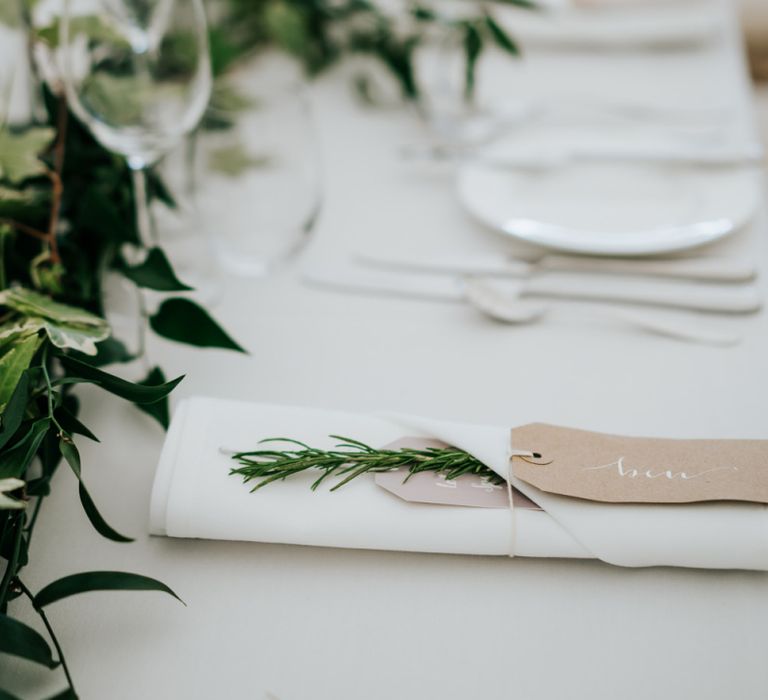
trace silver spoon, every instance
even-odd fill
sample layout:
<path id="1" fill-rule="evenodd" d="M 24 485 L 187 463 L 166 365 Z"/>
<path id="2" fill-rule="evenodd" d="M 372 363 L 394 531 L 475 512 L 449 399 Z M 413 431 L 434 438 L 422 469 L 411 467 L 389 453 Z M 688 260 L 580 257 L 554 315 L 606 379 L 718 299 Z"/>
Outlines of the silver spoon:
<path id="1" fill-rule="evenodd" d="M 602 309 L 589 312 L 591 316 L 620 322 L 648 332 L 685 341 L 705 344 L 725 346 L 737 344 L 741 340 L 737 335 L 703 328 L 698 324 L 686 322 L 678 317 L 674 321 L 662 318 L 658 312 L 653 314 L 624 309 Z M 465 278 L 464 283 L 465 300 L 476 310 L 494 320 L 510 324 L 525 324 L 537 322 L 552 312 L 552 306 L 542 303 L 508 296 L 486 283 L 474 278 Z"/>

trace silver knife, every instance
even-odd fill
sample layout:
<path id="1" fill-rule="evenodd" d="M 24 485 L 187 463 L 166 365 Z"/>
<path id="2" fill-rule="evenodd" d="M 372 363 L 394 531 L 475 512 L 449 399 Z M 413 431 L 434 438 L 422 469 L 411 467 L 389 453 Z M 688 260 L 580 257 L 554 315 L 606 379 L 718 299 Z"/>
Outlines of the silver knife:
<path id="1" fill-rule="evenodd" d="M 674 308 L 725 314 L 752 313 L 762 308 L 761 298 L 754 285 L 722 286 L 656 280 L 652 282 L 632 279 L 613 280 L 585 277 L 578 279 L 561 277 L 505 280 L 503 289 L 509 298 L 526 297 L 594 301 Z M 302 279 L 308 284 L 346 292 L 457 302 L 465 300 L 464 280 L 461 276 L 433 275 L 366 269 L 347 264 L 313 266 L 304 270 Z"/>
<path id="2" fill-rule="evenodd" d="M 373 255 L 361 252 L 354 256 L 356 261 L 368 266 L 385 269 L 439 274 L 505 277 L 527 277 L 537 272 L 552 271 L 583 273 L 600 273 L 726 283 L 736 283 L 752 281 L 758 274 L 754 264 L 747 261 L 702 257 L 671 259 L 631 259 L 603 258 L 547 254 L 535 259 L 525 260 L 501 253 L 489 253 L 458 255 L 433 255 L 414 258 L 394 255 Z"/>

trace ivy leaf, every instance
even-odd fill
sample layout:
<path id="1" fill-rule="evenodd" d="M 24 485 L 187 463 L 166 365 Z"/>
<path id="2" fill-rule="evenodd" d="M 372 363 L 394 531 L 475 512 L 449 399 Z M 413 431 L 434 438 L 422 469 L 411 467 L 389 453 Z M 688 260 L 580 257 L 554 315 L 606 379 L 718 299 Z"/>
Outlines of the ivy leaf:
<path id="1" fill-rule="evenodd" d="M 304 15 L 295 3 L 290 3 L 283 0 L 273 0 L 266 5 L 264 12 L 264 21 L 268 32 L 279 46 L 286 51 L 298 56 L 302 56 L 309 41 L 307 23 Z"/>
<path id="2" fill-rule="evenodd" d="M 33 127 L 22 133 L 11 132 L 7 129 L 0 129 L 0 177 L 8 181 L 12 184 L 18 184 L 28 178 L 43 174 L 47 171 L 43 162 L 37 156 L 45 150 L 54 138 L 55 133 L 52 128 L 44 127 Z"/>
<path id="3" fill-rule="evenodd" d="M 492 0 L 498 4 L 503 4 L 511 6 L 515 6 L 524 9 L 535 10 L 539 10 L 544 9 L 542 5 L 539 4 L 533 0 Z"/>
<path id="4" fill-rule="evenodd" d="M 200 347 L 215 347 L 229 349 L 245 353 L 246 351 L 227 334 L 211 317 L 205 310 L 193 301 L 182 298 L 172 298 L 164 301 L 154 315 L 150 317 L 150 326 L 158 334 L 168 339 Z"/>
<path id="5" fill-rule="evenodd" d="M 83 326 L 102 328 L 105 324 L 104 319 L 79 308 L 54 301 L 49 297 L 29 289 L 21 287 L 13 287 L 0 292 L 0 305 L 6 306 L 30 317 L 37 317 L 52 321 L 58 324 L 78 327 Z"/>
<path id="6" fill-rule="evenodd" d="M 465 77 L 465 100 L 470 101 L 474 95 L 475 85 L 475 78 L 477 61 L 483 49 L 483 39 L 481 34 L 476 25 L 472 20 L 464 24 Z"/>
<path id="7" fill-rule="evenodd" d="M 31 497 L 42 496 L 47 496 L 51 493 L 49 477 L 41 477 L 27 482 L 27 495 Z"/>
<path id="8" fill-rule="evenodd" d="M 59 693 L 46 699 L 47 700 L 80 700 L 76 694 L 72 689 L 68 687 L 63 690 Z"/>
<path id="9" fill-rule="evenodd" d="M 170 421 L 168 401 L 167 397 L 150 404 L 136 404 L 137 408 L 154 418 L 167 431 Z M 165 383 L 165 377 L 160 367 L 153 367 L 145 379 L 138 382 L 143 385 L 155 385 Z"/>
<path id="10" fill-rule="evenodd" d="M 84 34 L 91 39 L 113 44 L 127 44 L 126 39 L 98 15 L 82 15 L 84 16 L 73 17 L 70 22 L 70 33 L 72 37 L 78 34 Z M 47 44 L 53 50 L 59 46 L 60 36 L 60 20 L 57 16 L 50 24 L 37 30 L 37 38 Z"/>
<path id="11" fill-rule="evenodd" d="M 99 367 L 110 364 L 119 363 L 125 363 L 136 359 L 136 355 L 131 353 L 122 342 L 111 336 L 97 344 L 97 353 L 93 356 L 79 356 L 75 353 L 71 355 L 92 366 Z"/>
<path id="12" fill-rule="evenodd" d="M 233 62 L 242 57 L 243 49 L 234 41 L 227 30 L 214 26 L 209 26 L 209 41 L 212 72 L 215 78 L 220 77 Z M 218 87 L 214 84 L 214 90 Z"/>
<path id="13" fill-rule="evenodd" d="M 80 455 L 72 440 L 64 436 L 59 442 L 60 451 L 65 460 L 69 465 L 79 481 L 79 496 L 85 512 L 89 520 L 99 534 L 108 539 L 119 542 L 130 542 L 134 539 L 122 535 L 109 526 L 99 512 L 82 481 Z"/>
<path id="14" fill-rule="evenodd" d="M 22 220 L 45 211 L 49 198 L 49 192 L 39 187 L 28 187 L 21 189 L 12 188 L 0 186 L 0 216 L 9 219 L 18 219 Z"/>
<path id="15" fill-rule="evenodd" d="M 242 144 L 236 144 L 231 146 L 220 148 L 213 151 L 209 154 L 208 166 L 209 170 L 220 173 L 229 177 L 237 177 L 241 175 L 249 169 L 264 167 L 270 165 L 270 158 L 266 156 L 256 156 L 250 155 Z"/>
<path id="16" fill-rule="evenodd" d="M 0 350 L 24 337 L 33 335 L 43 328 L 44 322 L 40 319 L 26 319 L 9 322 L 0 326 Z"/>
<path id="17" fill-rule="evenodd" d="M 78 383 L 92 383 L 115 395 L 135 403 L 152 403 L 160 400 L 167 396 L 184 379 L 183 375 L 166 383 L 151 386 L 133 383 L 122 379 L 98 369 L 86 363 L 66 355 L 60 355 L 59 359 L 62 365 L 67 371 L 68 377 Z"/>
<path id="18" fill-rule="evenodd" d="M 104 519 L 101 515 L 82 481 L 80 481 L 78 492 L 81 503 L 86 514 L 89 520 L 98 533 L 107 539 L 117 542 L 134 542 L 133 538 L 121 534 L 112 528 Z"/>
<path id="19" fill-rule="evenodd" d="M 17 696 L 12 694 L 0 688 L 0 700 L 22 700 Z"/>
<path id="20" fill-rule="evenodd" d="M 145 576 L 133 573 L 112 571 L 92 571 L 70 575 L 57 580 L 44 587 L 34 598 L 33 604 L 37 608 L 41 608 L 76 594 L 94 591 L 118 590 L 131 591 L 158 591 L 167 593 L 183 603 L 181 599 L 173 590 L 158 580 Z"/>
<path id="21" fill-rule="evenodd" d="M 78 434 L 88 438 L 96 442 L 101 442 L 69 409 L 62 405 L 57 408 L 54 413 L 55 417 L 63 429 L 70 434 Z"/>
<path id="22" fill-rule="evenodd" d="M 0 408 L 4 407 L 11 397 L 23 373 L 29 366 L 42 341 L 39 336 L 33 334 L 16 341 L 0 358 Z"/>
<path id="23" fill-rule="evenodd" d="M 41 329 L 45 330 L 52 343 L 62 349 L 72 349 L 88 355 L 96 355 L 97 351 L 96 344 L 106 339 L 110 334 L 110 328 L 104 319 L 81 309 L 56 302 L 44 295 L 31 290 L 19 287 L 13 287 L 0 292 L 0 304 L 27 316 L 25 321 L 8 324 L 0 329 L 0 345 L 16 336 L 34 333 Z"/>
<path id="24" fill-rule="evenodd" d="M 58 662 L 53 659 L 52 652 L 47 642 L 37 631 L 23 623 L 5 614 L 0 614 L 0 652 L 17 656 L 52 669 L 58 667 Z"/>
<path id="25" fill-rule="evenodd" d="M 0 510 L 21 510 L 26 508 L 27 502 L 7 495 L 7 493 L 19 490 L 26 485 L 23 480 L 15 478 L 4 478 L 0 480 Z"/>
<path id="26" fill-rule="evenodd" d="M 100 327 L 88 326 L 79 326 L 60 324 L 45 320 L 43 327 L 53 345 L 61 349 L 71 349 L 89 356 L 96 356 L 97 352 L 96 343 L 103 341 L 110 335 L 111 331 L 106 322 Z"/>
<path id="27" fill-rule="evenodd" d="M 514 56 L 519 56 L 520 52 L 518 47 L 503 28 L 498 24 L 490 14 L 486 14 L 484 19 L 490 33 L 495 42 L 501 49 Z"/>
<path id="28" fill-rule="evenodd" d="M 189 291 L 193 289 L 180 281 L 176 276 L 169 261 L 163 251 L 157 247 L 153 247 L 149 251 L 145 260 L 140 264 L 123 269 L 123 275 L 140 287 L 160 291 Z"/>
<path id="29" fill-rule="evenodd" d="M 21 374 L 12 394 L 0 419 L 0 450 L 11 439 L 21 425 L 29 396 L 29 372 L 26 370 Z"/>
<path id="30" fill-rule="evenodd" d="M 429 22 L 437 20 L 438 16 L 432 9 L 418 5 L 410 9 L 411 14 L 417 21 L 424 22 Z"/>
<path id="31" fill-rule="evenodd" d="M 34 457 L 50 426 L 50 420 L 46 417 L 33 422 L 23 437 L 19 440 L 9 449 L 4 450 L 0 455 L 0 478 L 13 477 L 17 478 L 22 476 Z"/>

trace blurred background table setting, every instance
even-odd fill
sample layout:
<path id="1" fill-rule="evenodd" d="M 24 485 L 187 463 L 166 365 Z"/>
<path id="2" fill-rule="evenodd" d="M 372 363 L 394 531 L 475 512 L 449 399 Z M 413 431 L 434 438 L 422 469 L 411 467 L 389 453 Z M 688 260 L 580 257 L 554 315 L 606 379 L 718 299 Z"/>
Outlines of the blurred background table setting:
<path id="1" fill-rule="evenodd" d="M 0 10 L 0 495 L 0 632 L 0 686 L 14 697 L 104 697 L 405 698 L 610 697 L 645 698 L 652 692 L 707 698 L 763 698 L 768 687 L 764 658 L 765 574 L 727 570 L 731 550 L 679 555 L 683 561 L 725 561 L 723 571 L 606 567 L 577 537 L 565 548 L 579 558 L 505 562 L 482 556 L 321 549 L 280 543 L 322 543 L 323 504 L 280 526 L 290 538 L 238 543 L 237 526 L 250 518 L 244 497 L 227 513 L 230 485 L 196 480 L 183 507 L 166 515 L 185 533 L 204 512 L 205 531 L 229 533 L 218 541 L 160 537 L 154 482 L 162 447 L 163 480 L 194 473 L 191 442 L 215 460 L 234 444 L 213 446 L 206 433 L 245 436 L 252 420 L 284 429 L 294 415 L 326 426 L 340 408 L 346 423 L 392 439 L 380 415 L 432 416 L 438 426 L 516 426 L 538 421 L 604 432 L 665 438 L 765 438 L 766 156 L 768 93 L 760 81 L 768 52 L 768 16 L 761 2 L 717 0 L 9 0 Z M 468 640 L 500 674 L 480 672 L 464 655 Z M 330 518 L 337 539 L 364 548 L 362 534 Z M 164 434 L 180 399 L 179 415 L 195 414 L 194 426 Z M 178 594 L 187 609 L 159 596 L 113 592 L 141 590 Z M 675 557 L 645 557 L 642 543 L 628 560 L 668 564 Z M 433 552 L 476 551 L 442 544 Z"/>

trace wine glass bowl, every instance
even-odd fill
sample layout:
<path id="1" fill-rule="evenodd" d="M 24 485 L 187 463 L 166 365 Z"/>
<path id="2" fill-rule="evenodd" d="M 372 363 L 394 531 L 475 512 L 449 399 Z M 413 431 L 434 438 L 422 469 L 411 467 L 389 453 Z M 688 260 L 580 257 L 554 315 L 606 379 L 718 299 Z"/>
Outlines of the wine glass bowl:
<path id="1" fill-rule="evenodd" d="M 131 169 L 138 170 L 153 164 L 198 124 L 208 102 L 212 82 L 204 11 L 200 0 L 102 0 L 95 2 L 68 0 L 61 24 L 61 42 L 66 96 L 73 110 L 105 147 L 125 157 Z"/>

